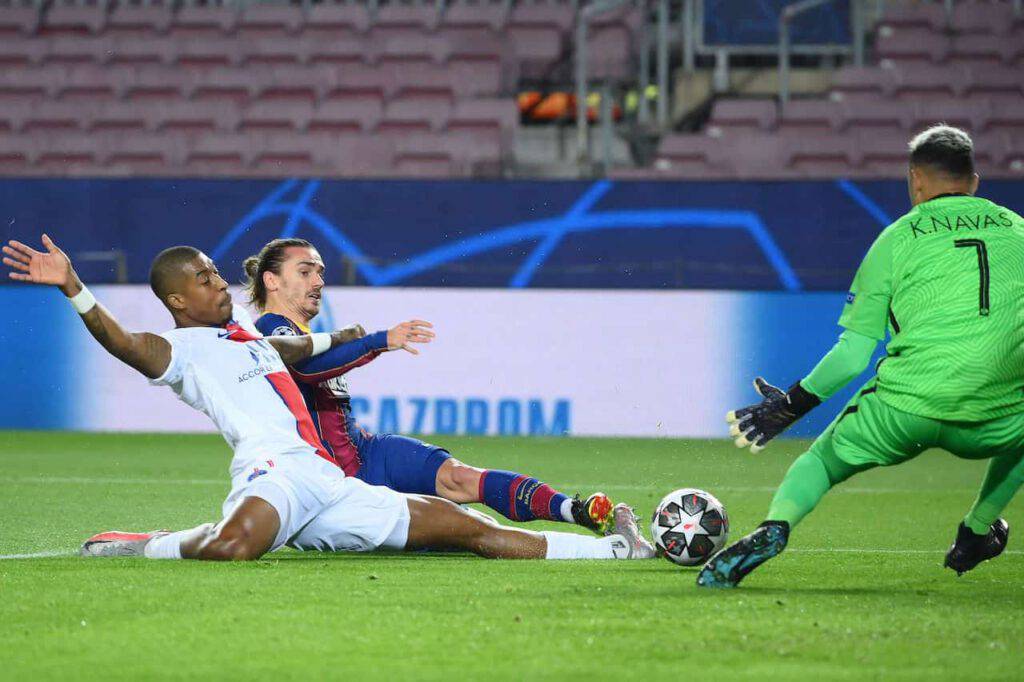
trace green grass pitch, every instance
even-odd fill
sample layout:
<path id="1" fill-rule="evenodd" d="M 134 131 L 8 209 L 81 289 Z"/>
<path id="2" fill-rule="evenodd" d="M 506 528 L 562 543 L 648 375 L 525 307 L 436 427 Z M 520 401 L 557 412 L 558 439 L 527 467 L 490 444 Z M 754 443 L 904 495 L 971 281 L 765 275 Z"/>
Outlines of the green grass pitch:
<path id="1" fill-rule="evenodd" d="M 227 485 L 228 451 L 219 437 L 0 432 L 0 573 L 0 675 L 3 679 L 316 678 L 463 679 L 643 678 L 648 679 L 1021 679 L 1024 559 L 1012 531 L 1009 552 L 959 579 L 941 566 L 942 556 L 981 479 L 984 463 L 961 462 L 942 452 L 928 452 L 906 466 L 860 475 L 837 490 L 796 530 L 788 551 L 755 573 L 738 591 L 710 592 L 695 588 L 695 573 L 664 562 L 517 562 L 422 554 L 328 555 L 282 551 L 250 564 L 81 559 L 70 554 L 92 532 L 113 529 L 181 528 L 216 519 Z M 696 486 L 719 495 L 730 515 L 734 539 L 758 523 L 784 470 L 806 443 L 782 441 L 755 457 L 721 441 L 573 439 L 550 440 L 445 438 L 438 441 L 470 464 L 526 471 L 570 493 L 603 490 L 635 506 L 645 520 L 661 495 L 676 487 Z M 1006 511 L 1013 532 L 1024 519 L 1019 502 Z M 58 551 L 68 556 L 9 558 Z"/>

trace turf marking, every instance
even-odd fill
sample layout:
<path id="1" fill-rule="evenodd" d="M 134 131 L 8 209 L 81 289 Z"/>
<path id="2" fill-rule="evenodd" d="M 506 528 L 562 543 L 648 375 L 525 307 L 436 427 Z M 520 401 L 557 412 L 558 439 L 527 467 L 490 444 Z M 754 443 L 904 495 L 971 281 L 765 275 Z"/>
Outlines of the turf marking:
<path id="1" fill-rule="evenodd" d="M 226 477 L 222 479 L 183 479 L 141 478 L 99 477 L 36 476 L 35 476 L 33 477 L 18 477 L 0 478 L 0 482 L 26 484 L 109 484 L 132 485 L 158 484 L 171 485 L 216 485 L 225 486 L 230 483 L 230 479 Z"/>
<path id="2" fill-rule="evenodd" d="M 968 492 L 976 492 L 976 488 L 917 489 L 913 488 L 846 488 L 838 487 L 829 491 L 829 494 L 923 494 L 956 494 Z M 565 489 L 600 489 L 604 487 L 610 488 L 632 490 L 649 490 L 657 484 L 621 484 L 605 482 L 603 483 L 562 483 L 558 487 Z M 779 486 L 713 486 L 713 491 L 720 491 L 742 493 L 774 493 Z"/>
<path id="3" fill-rule="evenodd" d="M 0 555 L 0 560 L 14 560 L 27 559 L 48 558 L 75 555 L 74 551 L 47 551 L 31 553 L 12 554 Z"/>

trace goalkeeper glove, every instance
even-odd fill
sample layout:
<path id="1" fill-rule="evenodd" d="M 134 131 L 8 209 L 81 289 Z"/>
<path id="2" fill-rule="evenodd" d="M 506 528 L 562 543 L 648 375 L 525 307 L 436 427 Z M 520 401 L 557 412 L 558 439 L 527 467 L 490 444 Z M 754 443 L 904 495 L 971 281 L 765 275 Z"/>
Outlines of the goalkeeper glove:
<path id="1" fill-rule="evenodd" d="M 735 437 L 736 446 L 743 449 L 749 445 L 752 453 L 758 453 L 774 438 L 821 402 L 819 398 L 806 390 L 797 382 L 786 392 L 768 383 L 762 377 L 757 377 L 754 382 L 754 387 L 764 399 L 761 403 L 745 407 L 728 413 L 725 418 L 730 425 L 730 434 Z"/>

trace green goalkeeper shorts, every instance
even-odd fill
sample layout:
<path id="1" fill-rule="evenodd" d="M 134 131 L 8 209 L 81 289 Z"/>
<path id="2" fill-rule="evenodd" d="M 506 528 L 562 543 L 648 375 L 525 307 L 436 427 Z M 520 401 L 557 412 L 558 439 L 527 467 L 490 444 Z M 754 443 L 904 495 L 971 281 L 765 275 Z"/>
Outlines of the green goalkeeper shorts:
<path id="1" fill-rule="evenodd" d="M 857 471 L 880 466 L 888 466 L 906 462 L 929 448 L 941 448 L 960 458 L 969 459 L 983 459 L 1007 455 L 1020 456 L 1024 451 L 1024 412 L 981 422 L 963 422 L 933 419 L 904 412 L 892 407 L 881 400 L 875 390 L 875 379 L 872 379 L 852 398 L 824 433 L 815 441 L 810 450 L 827 462 L 837 458 Z"/>

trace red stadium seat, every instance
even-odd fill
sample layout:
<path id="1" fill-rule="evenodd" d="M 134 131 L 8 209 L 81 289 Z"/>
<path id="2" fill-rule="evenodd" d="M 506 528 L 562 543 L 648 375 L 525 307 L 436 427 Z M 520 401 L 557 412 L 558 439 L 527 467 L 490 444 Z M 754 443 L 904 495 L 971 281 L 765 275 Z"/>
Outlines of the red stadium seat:
<path id="1" fill-rule="evenodd" d="M 413 91 L 386 102 L 378 129 L 378 133 L 425 131 L 439 131 L 446 125 L 452 108 L 452 103 L 449 94 L 426 91 L 417 92 Z"/>
<path id="2" fill-rule="evenodd" d="M 306 64 L 310 59 L 310 47 L 309 42 L 294 38 L 264 37 L 239 41 L 239 48 L 241 55 L 241 62 L 248 68 L 259 68 L 271 66 Z"/>
<path id="3" fill-rule="evenodd" d="M 783 151 L 782 160 L 783 165 L 805 177 L 844 175 L 848 173 L 852 164 L 852 155 L 855 142 L 849 135 L 829 133 L 822 134 L 806 133 L 793 133 L 781 138 Z"/>
<path id="4" fill-rule="evenodd" d="M 777 106 L 775 100 L 757 99 L 720 99 L 715 102 L 709 124 L 714 126 L 736 130 L 771 130 L 775 127 L 777 120 Z"/>
<path id="5" fill-rule="evenodd" d="M 1019 67 L 983 67 L 970 69 L 963 95 L 970 97 L 983 96 L 991 100 L 998 99 L 1015 102 L 1024 95 L 1024 73 Z"/>
<path id="6" fill-rule="evenodd" d="M 37 147 L 38 153 L 33 164 L 41 171 L 48 174 L 72 175 L 89 173 L 102 163 L 103 156 L 102 141 L 98 136 L 89 134 L 72 134 L 54 134 L 36 139 L 41 143 Z"/>
<path id="7" fill-rule="evenodd" d="M 184 42 L 180 45 L 174 38 L 167 36 L 154 36 L 150 37 L 121 37 L 112 40 L 109 50 L 105 56 L 104 63 L 115 64 L 133 65 L 137 66 L 146 65 L 172 64 L 179 57 L 179 50 L 185 47 Z"/>
<path id="8" fill-rule="evenodd" d="M 959 63 L 974 65 L 983 68 L 989 66 L 997 66 L 1003 63 L 1012 64 L 1016 56 L 1018 46 L 1012 36 L 987 36 L 967 35 L 954 37 L 952 43 L 951 58 Z"/>
<path id="9" fill-rule="evenodd" d="M 87 130 L 91 119 L 102 105 L 98 102 L 86 103 L 79 101 L 70 101 L 50 100 L 37 103 L 23 120 L 21 130 L 26 133 L 41 134 L 48 134 L 55 131 L 64 131 Z"/>
<path id="10" fill-rule="evenodd" d="M 262 99 L 283 99 L 315 102 L 319 100 L 338 76 L 336 69 L 323 65 L 281 65 L 265 70 L 260 78 L 262 89 L 258 96 Z"/>
<path id="11" fill-rule="evenodd" d="M 438 11 L 434 4 L 407 5 L 398 3 L 390 3 L 381 5 L 370 31 L 373 40 L 403 39 L 432 33 L 439 23 Z"/>
<path id="12" fill-rule="evenodd" d="M 954 5 L 950 23 L 951 30 L 962 35 L 974 35 L 984 37 L 1009 33 L 1014 23 L 1013 8 L 1011 2 L 998 2 L 986 3 L 983 7 L 979 7 L 978 3 L 966 2 L 961 2 Z"/>
<path id="13" fill-rule="evenodd" d="M 364 34 L 370 27 L 370 15 L 367 5 L 361 4 L 324 4 L 314 4 L 310 9 L 305 27 L 304 34 L 311 37 L 328 38 L 340 38 L 353 37 L 357 34 Z"/>
<path id="14" fill-rule="evenodd" d="M 109 15 L 106 28 L 107 36 L 142 37 L 148 35 L 160 35 L 167 32 L 173 19 L 173 14 L 169 7 L 154 5 L 133 5 L 120 3 L 113 6 Z"/>
<path id="15" fill-rule="evenodd" d="M 928 64 L 908 63 L 893 71 L 896 77 L 895 95 L 901 99 L 919 101 L 923 99 L 938 101 L 962 97 L 970 83 L 971 77 L 969 69 L 965 66 L 951 63 L 943 66 Z"/>
<path id="16" fill-rule="evenodd" d="M 516 104 L 510 99 L 463 99 L 455 102 L 448 120 L 448 130 L 454 132 L 463 132 L 501 139 L 507 138 L 518 126 L 519 114 Z"/>
<path id="17" fill-rule="evenodd" d="M 107 21 L 107 14 L 103 9 L 92 6 L 63 4 L 55 3 L 45 14 L 43 23 L 39 28 L 40 33 L 48 36 L 67 35 L 93 35 L 103 32 Z"/>
<path id="18" fill-rule="evenodd" d="M 1024 107 L 1020 102 L 998 101 L 992 103 L 988 123 L 989 129 L 994 133 L 1003 132 L 1015 135 L 1024 132 Z"/>
<path id="19" fill-rule="evenodd" d="M 875 49 L 877 56 L 881 59 L 888 59 L 898 62 L 908 62 L 912 61 L 937 63 L 944 62 L 948 59 L 951 48 L 950 39 L 944 35 L 927 31 L 905 32 L 894 30 L 880 30 L 876 40 Z"/>
<path id="20" fill-rule="evenodd" d="M 193 37 L 215 37 L 233 33 L 237 24 L 238 12 L 233 6 L 199 5 L 186 4 L 180 8 L 174 16 L 173 27 L 175 36 L 184 38 Z"/>
<path id="21" fill-rule="evenodd" d="M 42 40 L 19 37 L 6 37 L 0 41 L 0 68 L 5 69 L 30 65 L 36 65 L 44 63 L 47 59 L 49 48 L 48 43 Z"/>
<path id="22" fill-rule="evenodd" d="M 312 115 L 313 107 L 311 102 L 287 100 L 269 100 L 253 102 L 240 114 L 239 131 L 246 132 L 302 131 L 306 128 Z"/>
<path id="23" fill-rule="evenodd" d="M 246 37 L 284 37 L 297 34 L 303 30 L 305 23 L 305 18 L 302 8 L 294 5 L 258 4 L 249 4 L 244 7 L 236 22 L 236 31 Z"/>
<path id="24" fill-rule="evenodd" d="M 694 173 L 700 175 L 712 173 L 721 176 L 730 176 L 734 174 L 733 160 L 730 156 L 723 140 L 700 134 L 670 134 L 663 137 L 657 153 L 657 158 L 662 165 L 676 173 Z"/>
<path id="25" fill-rule="evenodd" d="M 947 25 L 948 21 L 945 9 L 941 3 L 925 2 L 916 2 L 914 3 L 892 3 L 887 5 L 883 16 L 879 23 L 880 26 L 901 29 L 928 29 L 934 31 L 943 31 Z"/>
<path id="26" fill-rule="evenodd" d="M 344 99 L 330 100 L 320 103 L 313 111 L 307 124 L 308 130 L 312 132 L 331 133 L 350 133 L 373 130 L 383 115 L 383 105 L 382 100 L 376 97 L 361 97 L 355 96 Z"/>
<path id="27" fill-rule="evenodd" d="M 503 31 L 509 18 L 506 3 L 496 2 L 486 2 L 479 4 L 471 4 L 464 2 L 458 2 L 448 5 L 441 22 L 442 29 L 456 29 L 482 31 L 489 32 L 493 34 Z"/>
<path id="28" fill-rule="evenodd" d="M 183 150 L 177 139 L 166 135 L 129 134 L 119 138 L 116 145 L 107 146 L 104 163 L 110 172 L 126 174 L 165 174 L 179 166 L 183 160 Z"/>
<path id="29" fill-rule="evenodd" d="M 912 123 L 912 129 L 918 131 L 939 123 L 944 123 L 965 129 L 970 132 L 976 134 L 980 133 L 988 127 L 992 113 L 992 108 L 989 102 L 982 100 L 975 100 L 966 99 L 958 100 L 927 102 L 919 102 L 915 107 L 915 113 Z"/>
<path id="30" fill-rule="evenodd" d="M 6 6 L 0 13 L 0 35 L 4 40 L 21 35 L 31 35 L 36 33 L 40 20 L 40 11 L 36 8 L 32 7 Z"/>
<path id="31" fill-rule="evenodd" d="M 99 64 L 107 62 L 113 50 L 113 46 L 110 40 L 102 37 L 82 36 L 66 35 L 68 36 L 58 36 L 48 40 L 48 47 L 45 58 L 48 63 L 71 65 L 92 63 Z"/>
<path id="32" fill-rule="evenodd" d="M 0 68 L 0 100 L 23 101 L 45 97 L 56 97 L 66 78 L 66 69 L 62 67 L 42 66 L 20 66 L 16 68 Z"/>
<path id="33" fill-rule="evenodd" d="M 246 55 L 245 51 L 251 44 L 231 39 L 198 37 L 178 42 L 175 58 L 180 66 L 192 68 L 205 68 L 241 65 Z"/>
<path id="34" fill-rule="evenodd" d="M 158 65 L 143 65 L 136 67 L 121 67 L 120 71 L 114 67 L 102 67 L 106 72 L 115 74 L 119 73 L 124 75 L 114 81 L 120 96 L 133 100 L 155 101 L 153 100 L 176 101 L 191 97 L 194 79 L 192 72 L 183 69 Z"/>
<path id="35" fill-rule="evenodd" d="M 841 105 L 845 121 L 845 127 L 855 131 L 863 130 L 880 131 L 889 130 L 894 132 L 912 129 L 914 118 L 914 106 L 905 102 L 880 100 L 875 102 L 861 101 L 845 102 Z"/>
<path id="36" fill-rule="evenodd" d="M 184 165 L 194 171 L 203 172 L 245 174 L 251 164 L 257 148 L 263 141 L 248 135 L 233 134 L 227 135 L 222 133 L 198 136 L 189 146 L 185 154 Z"/>
<path id="37" fill-rule="evenodd" d="M 372 98 L 381 102 L 393 94 L 393 84 L 389 76 L 389 70 L 360 63 L 339 65 L 333 69 L 334 79 L 324 83 L 322 99 L 348 99 L 353 97 Z"/>
<path id="38" fill-rule="evenodd" d="M 898 73 L 893 69 L 888 68 L 847 66 L 838 70 L 833 77 L 832 90 L 840 95 L 842 99 L 865 98 L 876 98 L 882 96 L 890 96 L 895 91 L 898 80 Z"/>
<path id="39" fill-rule="evenodd" d="M 780 130 L 787 131 L 821 134 L 827 134 L 832 131 L 841 129 L 845 124 L 845 117 L 842 103 L 828 100 L 816 99 L 797 99 L 786 102 L 778 119 Z"/>
<path id="40" fill-rule="evenodd" d="M 164 104 L 151 110 L 156 119 L 149 127 L 160 131 L 186 133 L 203 133 L 217 131 L 229 133 L 237 129 L 239 122 L 238 108 L 229 102 L 201 101 L 199 102 L 182 102 L 171 104 Z"/>
<path id="41" fill-rule="evenodd" d="M 102 103 L 87 121 L 87 129 L 94 132 L 109 132 L 114 131 L 123 133 L 140 132 L 156 129 L 154 112 L 151 110 L 155 107 L 163 108 L 165 104 L 161 102 L 130 102 L 113 100 Z"/>
<path id="42" fill-rule="evenodd" d="M 635 47 L 633 42 L 640 23 L 640 13 L 630 3 L 621 9 L 606 15 L 599 15 L 591 25 L 587 40 L 588 57 L 592 78 L 630 79 L 636 75 L 634 60 Z"/>
<path id="43" fill-rule="evenodd" d="M 198 101 L 221 101 L 239 104 L 247 102 L 257 97 L 262 87 L 260 74 L 254 70 L 230 68 L 213 68 L 215 69 L 196 71 L 191 76 L 191 99 Z"/>
<path id="44" fill-rule="evenodd" d="M 426 35 L 417 35 L 400 38 L 390 38 L 379 41 L 374 40 L 380 47 L 378 61 L 382 64 L 401 65 L 405 66 L 415 64 L 443 64 L 449 56 L 452 46 L 442 37 Z"/>
<path id="45" fill-rule="evenodd" d="M 378 46 L 374 41 L 369 41 L 360 37 L 331 39 L 325 38 L 310 41 L 308 48 L 308 61 L 312 64 L 339 65 L 370 63 L 376 61 Z"/>

